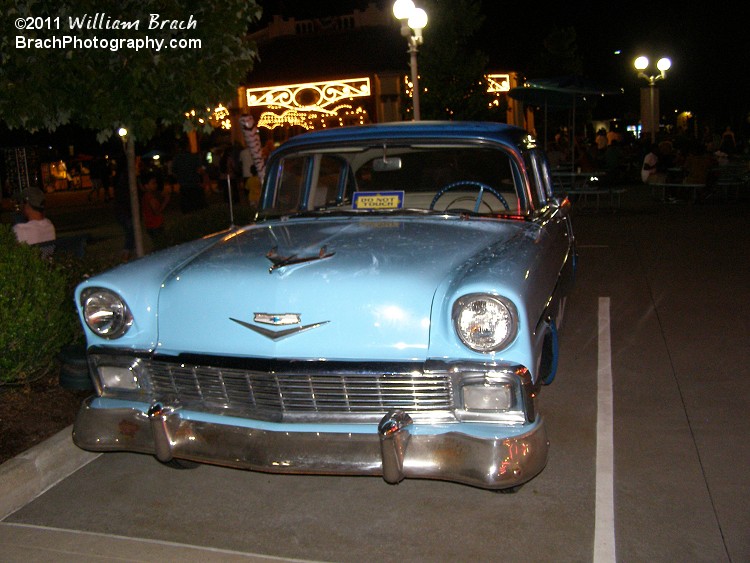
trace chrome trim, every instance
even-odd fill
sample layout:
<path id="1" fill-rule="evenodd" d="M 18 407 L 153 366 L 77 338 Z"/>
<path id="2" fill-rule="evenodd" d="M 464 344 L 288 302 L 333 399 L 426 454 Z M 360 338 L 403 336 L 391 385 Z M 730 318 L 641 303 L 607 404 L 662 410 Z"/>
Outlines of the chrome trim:
<path id="1" fill-rule="evenodd" d="M 501 489 L 515 487 L 535 477 L 546 465 L 549 445 L 543 420 L 539 418 L 520 434 L 503 437 L 501 431 L 480 436 L 462 433 L 462 425 L 456 424 L 440 433 L 417 432 L 416 425 L 409 425 L 408 446 L 383 454 L 381 436 L 373 425 L 372 432 L 353 433 L 332 425 L 329 432 L 321 425 L 316 432 L 288 431 L 288 425 L 279 426 L 278 430 L 244 426 L 236 419 L 221 417 L 219 422 L 184 416 L 185 410 L 162 404 L 153 406 L 149 417 L 148 405 L 105 408 L 93 406 L 93 398 L 84 402 L 74 425 L 73 440 L 81 448 L 93 451 L 128 451 L 157 455 L 162 461 L 173 458 L 274 473 L 301 474 L 380 475 L 396 483 L 402 477 L 445 480 L 490 489 Z M 407 431 L 403 425 L 396 435 Z M 398 454 L 398 459 L 389 459 L 391 454 Z"/>
<path id="2" fill-rule="evenodd" d="M 405 477 L 403 468 L 406 451 L 411 435 L 408 428 L 414 423 L 411 418 L 406 412 L 399 410 L 392 410 L 385 415 L 378 425 L 378 433 L 380 441 L 383 477 L 386 482 L 393 484 L 400 482 Z"/>
<path id="3" fill-rule="evenodd" d="M 161 462 L 168 462 L 173 459 L 172 452 L 173 437 L 170 434 L 170 429 L 167 423 L 170 417 L 176 413 L 178 409 L 173 407 L 165 407 L 160 403 L 155 403 L 148 409 L 147 413 L 151 426 L 152 433 L 154 441 L 154 454 Z"/>
<path id="4" fill-rule="evenodd" d="M 517 425 L 535 421 L 535 391 L 528 369 L 521 366 L 492 362 L 440 361 L 394 363 L 380 362 L 335 362 L 268 360 L 198 356 L 179 356 L 111 354 L 102 349 L 91 349 L 89 355 L 93 373 L 98 375 L 98 366 L 132 366 L 140 386 L 140 391 L 104 389 L 99 392 L 104 397 L 149 403 L 163 402 L 199 412 L 227 415 L 256 420 L 305 423 L 378 423 L 385 412 L 392 410 L 406 410 L 415 421 L 437 423 L 463 421 L 488 422 Z M 514 401 L 512 409 L 502 412 L 465 411 L 461 402 L 462 386 L 481 382 L 511 384 Z"/>
<path id="5" fill-rule="evenodd" d="M 275 326 L 294 325 L 301 323 L 301 315 L 296 313 L 290 313 L 276 314 L 255 312 L 253 320 L 257 323 L 267 324 Z"/>
<path id="6" fill-rule="evenodd" d="M 325 321 L 303 326 L 296 327 L 277 331 L 270 330 L 263 327 L 258 326 L 230 317 L 229 319 L 234 322 L 257 333 L 274 341 L 279 340 L 286 337 L 313 329 L 328 323 L 329 321 Z"/>

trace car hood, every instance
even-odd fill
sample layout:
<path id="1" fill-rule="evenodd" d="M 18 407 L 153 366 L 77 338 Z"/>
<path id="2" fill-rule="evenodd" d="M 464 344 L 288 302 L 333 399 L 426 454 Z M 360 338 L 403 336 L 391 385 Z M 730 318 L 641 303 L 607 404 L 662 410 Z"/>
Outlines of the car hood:
<path id="1" fill-rule="evenodd" d="M 175 354 L 185 351 L 233 356 L 296 359 L 419 360 L 428 357 L 433 306 L 437 293 L 456 287 L 457 281 L 481 265 L 484 254 L 515 256 L 523 255 L 506 248 L 534 237 L 535 227 L 522 221 L 479 221 L 437 217 L 414 219 L 298 219 L 257 224 L 229 234 L 169 275 L 162 285 L 158 306 L 158 348 L 161 353 Z M 512 263 L 504 270 L 517 270 Z"/>

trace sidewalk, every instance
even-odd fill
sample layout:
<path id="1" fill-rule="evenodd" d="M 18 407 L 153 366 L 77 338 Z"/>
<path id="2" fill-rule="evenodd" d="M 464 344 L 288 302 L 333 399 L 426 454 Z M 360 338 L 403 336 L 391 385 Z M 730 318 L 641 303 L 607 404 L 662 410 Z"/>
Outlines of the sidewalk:
<path id="1" fill-rule="evenodd" d="M 3 562 L 47 561 L 52 562 L 153 561 L 176 561 L 202 563 L 209 561 L 263 563 L 285 561 L 300 561 L 200 546 L 68 529 L 63 529 L 7 522 L 6 518 L 82 468 L 97 459 L 101 454 L 88 452 L 76 447 L 72 441 L 72 425 L 54 436 L 12 459 L 0 465 L 0 544 L 2 551 L 0 558 Z"/>

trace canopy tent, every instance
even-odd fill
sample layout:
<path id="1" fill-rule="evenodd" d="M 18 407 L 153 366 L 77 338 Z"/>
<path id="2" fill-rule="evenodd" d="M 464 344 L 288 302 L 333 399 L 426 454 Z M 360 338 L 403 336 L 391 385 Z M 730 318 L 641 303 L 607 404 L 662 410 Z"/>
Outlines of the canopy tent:
<path id="1" fill-rule="evenodd" d="M 545 128 L 544 141 L 545 151 L 547 147 L 547 114 L 549 109 L 557 110 L 564 109 L 572 112 L 572 134 L 570 139 L 572 151 L 575 137 L 575 119 L 576 107 L 580 99 L 584 100 L 588 97 L 621 94 L 622 90 L 618 90 L 601 86 L 588 79 L 578 75 L 570 75 L 559 77 L 534 79 L 528 80 L 524 86 L 514 88 L 509 91 L 509 96 L 513 99 L 521 101 L 529 105 L 543 107 L 545 115 Z"/>

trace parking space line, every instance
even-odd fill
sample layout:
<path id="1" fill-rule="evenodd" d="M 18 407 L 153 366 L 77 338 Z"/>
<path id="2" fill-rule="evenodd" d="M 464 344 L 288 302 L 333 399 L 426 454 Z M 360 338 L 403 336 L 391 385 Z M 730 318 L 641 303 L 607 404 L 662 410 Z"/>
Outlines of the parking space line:
<path id="1" fill-rule="evenodd" d="M 616 562 L 614 508 L 613 416 L 610 311 L 610 297 L 600 297 L 598 307 L 597 410 L 596 482 L 595 508 L 594 563 Z"/>

